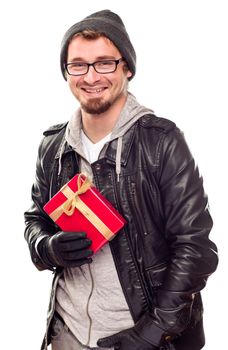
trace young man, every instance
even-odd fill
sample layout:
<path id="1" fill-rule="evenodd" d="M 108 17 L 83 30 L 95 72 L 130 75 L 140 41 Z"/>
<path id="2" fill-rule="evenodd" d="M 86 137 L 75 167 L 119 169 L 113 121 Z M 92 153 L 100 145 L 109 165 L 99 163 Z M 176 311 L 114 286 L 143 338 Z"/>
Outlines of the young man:
<path id="1" fill-rule="evenodd" d="M 61 52 L 61 70 L 73 94 L 80 103 L 80 107 L 68 123 L 55 126 L 44 132 L 44 138 L 40 146 L 36 174 L 36 181 L 32 190 L 33 205 L 25 214 L 26 227 L 25 236 L 28 242 L 32 259 L 37 268 L 54 270 L 55 274 L 47 323 L 47 330 L 42 349 L 46 349 L 50 342 L 53 350 L 89 349 L 152 350 L 158 349 L 199 350 L 204 346 L 204 335 L 202 321 L 202 305 L 200 291 L 205 286 L 208 276 L 215 271 L 217 264 L 216 246 L 207 238 L 213 224 L 208 211 L 207 197 L 204 192 L 201 177 L 182 134 L 173 122 L 155 116 L 152 111 L 140 105 L 128 91 L 128 83 L 135 75 L 136 55 L 123 23 L 119 16 L 107 9 L 93 14 L 71 27 L 63 38 Z M 66 183 L 76 174 L 81 172 L 88 173 L 95 185 L 122 215 L 127 223 L 112 241 L 92 256 L 91 242 L 87 237 L 87 232 L 62 232 L 43 211 L 44 204 Z"/>

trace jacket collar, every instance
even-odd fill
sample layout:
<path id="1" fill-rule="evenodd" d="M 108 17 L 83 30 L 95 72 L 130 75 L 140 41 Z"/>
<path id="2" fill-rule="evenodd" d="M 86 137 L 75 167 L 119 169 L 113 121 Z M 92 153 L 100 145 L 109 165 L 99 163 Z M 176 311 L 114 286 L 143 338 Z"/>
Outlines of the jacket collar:
<path id="1" fill-rule="evenodd" d="M 55 158 L 55 159 L 59 159 L 62 155 L 70 152 L 73 152 L 73 150 L 71 146 L 66 142 L 65 137 L 66 136 L 63 136 L 59 146 L 56 153 Z"/>
<path id="2" fill-rule="evenodd" d="M 122 143 L 121 162 L 121 164 L 122 166 L 126 166 L 130 151 L 133 141 L 136 128 L 136 124 L 134 124 L 126 133 L 123 138 Z M 114 164 L 116 163 L 116 159 L 117 145 L 118 139 L 116 139 L 110 142 L 104 155 L 105 158 L 110 162 Z"/>
<path id="3" fill-rule="evenodd" d="M 136 125 L 133 125 L 127 132 L 123 138 L 122 148 L 121 159 L 121 164 L 122 166 L 126 166 L 127 162 L 134 136 Z M 117 143 L 117 139 L 116 139 L 112 141 L 111 141 L 108 146 L 104 155 L 105 158 L 110 162 L 114 164 L 115 164 L 116 160 Z M 70 152 L 74 152 L 74 151 L 71 146 L 67 143 L 64 136 L 63 136 L 55 156 L 55 159 L 59 159 L 62 155 Z"/>

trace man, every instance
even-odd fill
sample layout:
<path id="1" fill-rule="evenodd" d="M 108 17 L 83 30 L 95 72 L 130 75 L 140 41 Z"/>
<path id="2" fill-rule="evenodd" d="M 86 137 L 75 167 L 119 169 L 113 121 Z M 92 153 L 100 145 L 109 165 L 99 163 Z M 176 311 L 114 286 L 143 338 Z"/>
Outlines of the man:
<path id="1" fill-rule="evenodd" d="M 181 132 L 172 121 L 156 117 L 152 111 L 140 105 L 128 91 L 128 82 L 134 77 L 136 68 L 136 55 L 121 18 L 111 11 L 105 10 L 93 14 L 71 27 L 64 36 L 61 49 L 61 70 L 73 94 L 80 103 L 80 107 L 68 123 L 57 125 L 44 132 L 44 138 L 40 146 L 37 164 L 36 181 L 32 190 L 33 205 L 25 214 L 26 227 L 25 236 L 28 242 L 33 262 L 40 270 L 49 269 L 55 272 L 47 323 L 47 330 L 42 349 L 46 349 L 50 342 L 53 350 L 90 349 L 151 350 L 159 349 L 198 350 L 204 346 L 204 336 L 202 320 L 202 305 L 200 292 L 205 285 L 208 277 L 217 267 L 216 246 L 207 238 L 213 223 L 208 211 L 207 197 L 204 192 L 201 177 Z M 92 256 L 91 243 L 85 232 L 62 232 L 44 212 L 43 206 L 56 192 L 76 174 L 81 172 L 86 173 L 93 179 L 93 183 L 121 214 L 127 223 L 114 239 Z"/>

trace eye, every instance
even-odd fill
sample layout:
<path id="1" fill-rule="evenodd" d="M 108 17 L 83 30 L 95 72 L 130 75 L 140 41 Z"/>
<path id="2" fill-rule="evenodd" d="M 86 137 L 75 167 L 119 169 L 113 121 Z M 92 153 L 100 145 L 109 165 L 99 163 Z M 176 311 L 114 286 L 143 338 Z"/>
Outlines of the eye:
<path id="1" fill-rule="evenodd" d="M 73 62 L 75 63 L 68 64 L 68 69 L 70 69 L 72 71 L 76 71 L 87 68 L 87 64 L 82 62 Z"/>
<path id="2" fill-rule="evenodd" d="M 86 66 L 86 64 L 81 62 L 76 63 L 72 64 L 73 67 L 82 67 Z"/>
<path id="3" fill-rule="evenodd" d="M 105 67 L 103 68 L 108 67 L 109 67 L 113 65 L 113 61 L 107 60 L 109 61 L 100 61 L 96 63 L 97 65 L 97 66 L 101 67 Z"/>

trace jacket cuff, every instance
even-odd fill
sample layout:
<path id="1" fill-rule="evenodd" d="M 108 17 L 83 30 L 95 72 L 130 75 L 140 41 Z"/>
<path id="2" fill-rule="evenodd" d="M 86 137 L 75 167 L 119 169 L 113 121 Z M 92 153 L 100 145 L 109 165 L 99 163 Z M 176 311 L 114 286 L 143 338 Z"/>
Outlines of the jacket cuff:
<path id="1" fill-rule="evenodd" d="M 152 315 L 148 314 L 146 314 L 136 323 L 135 328 L 135 330 L 141 338 L 153 345 L 157 347 L 159 347 L 172 340 L 173 339 L 173 335 L 168 333 L 168 332 L 157 325 L 155 320 Z"/>
<path id="2" fill-rule="evenodd" d="M 43 242 L 45 239 L 50 237 L 50 235 L 46 232 L 44 231 L 41 236 L 38 237 L 35 242 L 33 251 L 32 255 L 32 259 L 37 268 L 40 270 L 46 269 L 46 268 L 52 271 L 54 270 L 52 265 L 46 260 L 48 259 L 44 259 L 44 257 L 42 253 Z"/>

